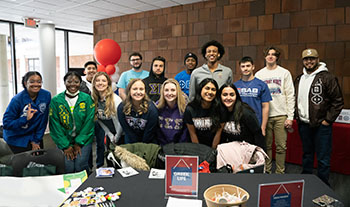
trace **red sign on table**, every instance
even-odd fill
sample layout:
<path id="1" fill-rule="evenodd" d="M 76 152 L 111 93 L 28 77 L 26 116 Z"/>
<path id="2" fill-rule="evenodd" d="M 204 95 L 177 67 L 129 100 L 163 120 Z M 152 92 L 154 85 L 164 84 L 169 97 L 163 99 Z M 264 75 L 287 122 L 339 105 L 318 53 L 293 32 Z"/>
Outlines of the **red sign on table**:
<path id="1" fill-rule="evenodd" d="M 198 197 L 198 156 L 176 156 L 166 155 L 166 177 L 165 188 L 166 196 L 172 195 L 181 196 L 187 196 Z"/>
<path id="2" fill-rule="evenodd" d="M 303 198 L 304 184 L 304 180 L 298 180 L 296 181 L 291 181 L 275 183 L 261 184 L 259 186 L 259 193 L 258 206 L 271 207 L 280 206 L 278 207 L 293 206 L 303 206 Z"/>

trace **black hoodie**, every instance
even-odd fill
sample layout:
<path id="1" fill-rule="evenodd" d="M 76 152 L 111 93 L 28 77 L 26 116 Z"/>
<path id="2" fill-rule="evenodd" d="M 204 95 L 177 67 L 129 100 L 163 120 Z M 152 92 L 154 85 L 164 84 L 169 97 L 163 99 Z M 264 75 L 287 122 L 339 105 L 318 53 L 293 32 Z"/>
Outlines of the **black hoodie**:
<path id="1" fill-rule="evenodd" d="M 163 72 L 158 78 L 155 73 L 154 75 L 153 68 L 153 64 L 152 64 L 149 75 L 147 78 L 143 79 L 145 86 L 146 92 L 150 99 L 154 102 L 158 101 L 160 97 L 160 93 L 161 87 L 164 81 L 168 79 L 164 77 L 165 70 L 165 66 Z"/>

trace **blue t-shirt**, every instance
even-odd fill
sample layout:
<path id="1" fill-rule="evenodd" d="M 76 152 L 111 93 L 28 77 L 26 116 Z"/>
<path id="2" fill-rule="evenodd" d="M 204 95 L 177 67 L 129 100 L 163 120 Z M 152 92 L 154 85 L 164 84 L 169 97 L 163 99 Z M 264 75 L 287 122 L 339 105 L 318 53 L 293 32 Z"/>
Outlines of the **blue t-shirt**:
<path id="1" fill-rule="evenodd" d="M 140 72 L 136 72 L 132 69 L 129 70 L 122 73 L 120 78 L 117 84 L 117 87 L 120 88 L 126 89 L 127 86 L 129 82 L 133 79 L 138 78 L 143 79 L 149 76 L 149 72 L 144 70 L 143 70 Z"/>
<path id="2" fill-rule="evenodd" d="M 186 70 L 184 70 L 182 71 L 175 76 L 175 81 L 176 79 L 179 83 L 182 91 L 188 96 L 189 96 L 189 91 L 190 79 L 191 75 L 186 72 Z"/>
<path id="3" fill-rule="evenodd" d="M 256 113 L 258 120 L 261 126 L 262 120 L 262 103 L 271 101 L 272 99 L 269 89 L 266 83 L 257 78 L 252 79 L 254 80 L 248 81 L 244 81 L 241 79 L 234 83 L 234 84 L 237 88 L 240 94 L 242 101 L 246 103 L 252 108 L 253 108 Z"/>

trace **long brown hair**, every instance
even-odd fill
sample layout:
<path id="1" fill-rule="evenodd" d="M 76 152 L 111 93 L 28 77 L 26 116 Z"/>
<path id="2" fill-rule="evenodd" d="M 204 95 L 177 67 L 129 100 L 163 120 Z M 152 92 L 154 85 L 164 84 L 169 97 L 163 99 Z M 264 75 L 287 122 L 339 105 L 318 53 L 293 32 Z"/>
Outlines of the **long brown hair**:
<path id="1" fill-rule="evenodd" d="M 105 76 L 107 78 L 108 84 L 107 91 L 105 97 L 106 105 L 104 109 L 104 112 L 107 117 L 110 117 L 116 115 L 116 112 L 114 98 L 114 93 L 112 89 L 112 82 L 109 76 L 104 72 L 97 72 L 94 76 L 92 82 L 92 97 L 95 104 L 96 108 L 98 108 L 98 101 L 101 99 L 100 94 L 96 89 L 95 86 L 97 77 L 101 76 Z M 95 120 L 97 117 L 97 110 L 95 110 Z"/>
<path id="2" fill-rule="evenodd" d="M 124 101 L 123 102 L 124 106 L 123 110 L 124 114 L 129 115 L 131 114 L 131 112 L 133 105 L 131 96 L 131 92 L 130 92 L 132 85 L 136 83 L 137 81 L 141 81 L 145 87 L 145 83 L 141 80 L 143 79 L 135 78 L 137 79 L 132 79 L 129 83 L 126 89 L 126 97 Z M 147 113 L 150 99 L 149 98 L 145 90 L 145 95 L 142 101 L 141 102 L 139 109 L 136 109 L 136 107 L 134 107 L 135 111 L 139 114 Z"/>
<path id="3" fill-rule="evenodd" d="M 165 107 L 167 103 L 166 102 L 164 95 L 164 88 L 166 84 L 173 84 L 176 86 L 177 94 L 177 104 L 181 115 L 182 114 L 183 114 L 185 110 L 187 104 L 185 96 L 180 87 L 179 82 L 172 78 L 169 78 L 162 84 L 161 89 L 160 98 L 158 103 L 157 106 L 158 109 L 161 109 Z"/>

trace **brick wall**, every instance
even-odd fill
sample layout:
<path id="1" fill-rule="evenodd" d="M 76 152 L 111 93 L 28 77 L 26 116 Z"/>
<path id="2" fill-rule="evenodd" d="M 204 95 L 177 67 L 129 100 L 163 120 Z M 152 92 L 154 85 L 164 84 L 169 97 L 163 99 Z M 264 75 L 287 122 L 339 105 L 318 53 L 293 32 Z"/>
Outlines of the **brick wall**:
<path id="1" fill-rule="evenodd" d="M 269 45 L 277 46 L 283 51 L 279 64 L 289 69 L 294 77 L 302 71 L 301 53 L 304 48 L 311 47 L 316 48 L 319 52 L 321 61 L 325 61 L 330 71 L 336 75 L 343 90 L 345 101 L 345 108 L 350 108 L 350 0 L 344 0 L 214 0 L 209 1 L 167 8 L 95 21 L 94 26 L 94 42 L 107 38 L 114 39 L 121 46 L 122 56 L 118 64 L 121 72 L 130 69 L 128 57 L 132 51 L 142 52 L 144 59 L 143 67 L 148 70 L 153 57 L 160 55 L 165 57 L 167 61 L 166 68 L 166 77 L 173 77 L 182 70 L 184 55 L 190 51 L 196 53 L 199 58 L 199 64 L 205 63 L 200 51 L 200 47 L 209 40 L 216 39 L 225 46 L 226 53 L 222 59 L 223 64 L 232 68 L 235 80 L 239 79 L 240 73 L 237 66 L 240 58 L 247 55 L 254 58 L 257 70 L 264 66 L 263 49 Z"/>

